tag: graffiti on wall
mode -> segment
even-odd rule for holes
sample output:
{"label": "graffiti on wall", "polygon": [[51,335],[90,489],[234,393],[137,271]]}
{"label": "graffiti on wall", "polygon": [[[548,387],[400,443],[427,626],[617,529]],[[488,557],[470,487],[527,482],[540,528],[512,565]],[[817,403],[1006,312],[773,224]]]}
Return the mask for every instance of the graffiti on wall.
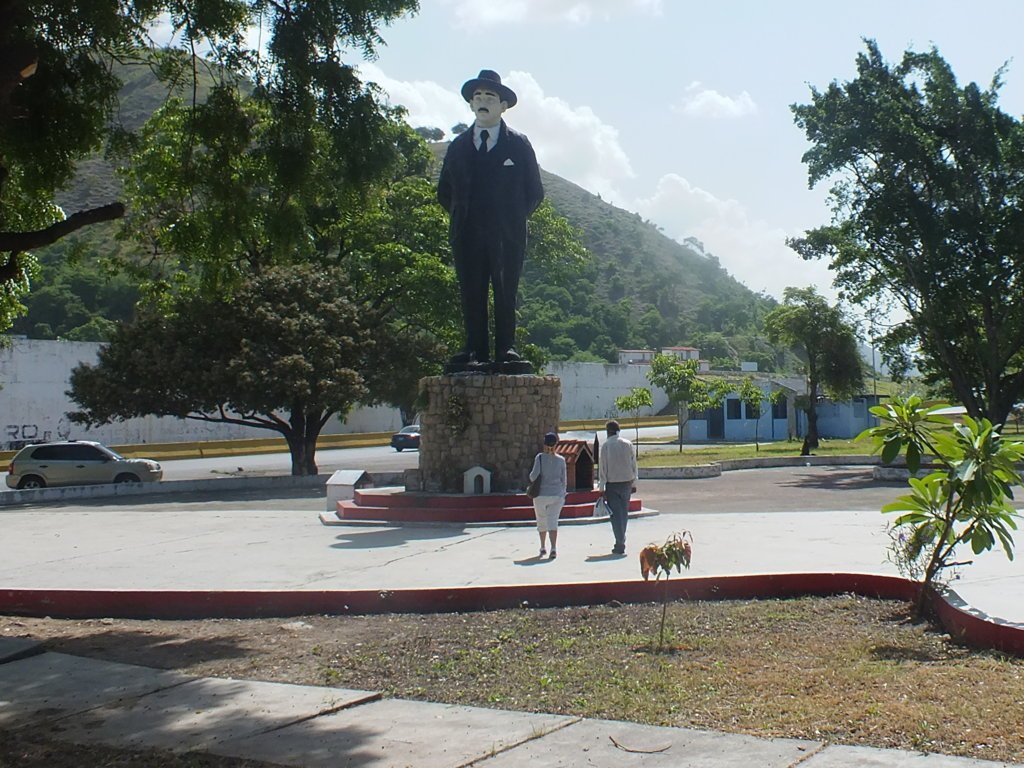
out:
{"label": "graffiti on wall", "polygon": [[17,450],[32,443],[47,442],[55,439],[66,440],[71,434],[71,425],[63,416],[59,421],[55,430],[47,428],[38,424],[6,424],[3,433],[3,450]]}

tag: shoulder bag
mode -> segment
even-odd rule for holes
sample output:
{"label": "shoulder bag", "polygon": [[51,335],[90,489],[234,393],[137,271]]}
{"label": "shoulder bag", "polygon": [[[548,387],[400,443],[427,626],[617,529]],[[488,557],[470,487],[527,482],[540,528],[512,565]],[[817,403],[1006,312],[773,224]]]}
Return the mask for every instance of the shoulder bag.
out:
{"label": "shoulder bag", "polygon": [[[542,478],[542,470],[535,479],[531,480],[526,490],[526,494],[530,499],[535,498],[540,495],[541,482]],[[542,457],[539,464],[542,469],[543,463]]]}

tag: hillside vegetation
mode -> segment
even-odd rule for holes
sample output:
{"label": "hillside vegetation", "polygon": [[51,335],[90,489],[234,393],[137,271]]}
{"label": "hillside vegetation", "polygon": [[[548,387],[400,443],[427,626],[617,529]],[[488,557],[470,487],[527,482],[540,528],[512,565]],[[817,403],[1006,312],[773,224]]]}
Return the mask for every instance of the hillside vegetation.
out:
{"label": "hillside vegetation", "polygon": [[[731,367],[741,360],[756,360],[763,371],[778,368],[777,351],[758,335],[763,315],[776,304],[771,298],[752,292],[725,271],[715,257],[666,237],[656,226],[636,214],[620,209],[561,177],[543,172],[546,193],[556,210],[578,229],[593,262],[583,279],[591,284],[576,286],[578,295],[572,303],[578,316],[595,320],[609,318],[605,329],[618,347],[645,348],[679,345],[695,346],[720,367]],[[542,312],[530,305],[550,299],[549,281],[527,270],[524,291],[524,322],[539,343],[550,347]],[[564,330],[571,338],[578,324],[570,320]],[[584,337],[575,339],[583,350]],[[621,331],[623,324],[629,329],[623,337]]]}

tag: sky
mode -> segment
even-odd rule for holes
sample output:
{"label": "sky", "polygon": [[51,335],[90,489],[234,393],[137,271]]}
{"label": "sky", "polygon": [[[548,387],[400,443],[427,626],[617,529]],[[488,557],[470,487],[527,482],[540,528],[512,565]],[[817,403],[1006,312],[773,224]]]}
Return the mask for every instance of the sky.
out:
{"label": "sky", "polygon": [[695,236],[731,275],[751,289],[781,299],[785,286],[813,286],[833,300],[836,295],[826,263],[803,261],[784,244],[786,239],[831,221],[827,182],[810,190],[802,155],[810,146],[793,120],[790,105],[810,101],[810,88],[851,80],[866,37],[877,41],[885,59],[896,63],[906,50],[939,49],[962,85],[973,81],[986,88],[999,68],[1007,64],[999,106],[1019,119],[1024,109],[1024,2],[1017,0],[862,0],[858,2],[734,0],[701,3],[670,0],[421,0],[421,11],[380,30],[385,42],[375,60],[358,64],[363,77],[383,88],[391,102],[406,107],[410,125],[450,129],[473,118],[459,88],[483,69],[495,69],[518,96],[518,105],[504,113],[508,124],[529,136],[542,167],[627,210],[639,213],[677,241]]}

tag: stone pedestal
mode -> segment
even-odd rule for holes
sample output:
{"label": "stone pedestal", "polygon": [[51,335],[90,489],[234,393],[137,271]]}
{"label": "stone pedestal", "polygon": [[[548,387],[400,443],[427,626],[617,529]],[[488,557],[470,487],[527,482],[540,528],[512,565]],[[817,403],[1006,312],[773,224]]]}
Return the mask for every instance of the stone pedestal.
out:
{"label": "stone pedestal", "polygon": [[544,433],[557,430],[560,413],[560,379],[552,376],[522,375],[484,375],[457,374],[423,378],[420,383],[421,396],[425,403],[421,411],[421,434],[418,477],[407,475],[406,490],[442,493],[463,493],[464,472],[478,465],[491,471],[491,491],[498,493],[523,490],[535,455],[542,449]]}

